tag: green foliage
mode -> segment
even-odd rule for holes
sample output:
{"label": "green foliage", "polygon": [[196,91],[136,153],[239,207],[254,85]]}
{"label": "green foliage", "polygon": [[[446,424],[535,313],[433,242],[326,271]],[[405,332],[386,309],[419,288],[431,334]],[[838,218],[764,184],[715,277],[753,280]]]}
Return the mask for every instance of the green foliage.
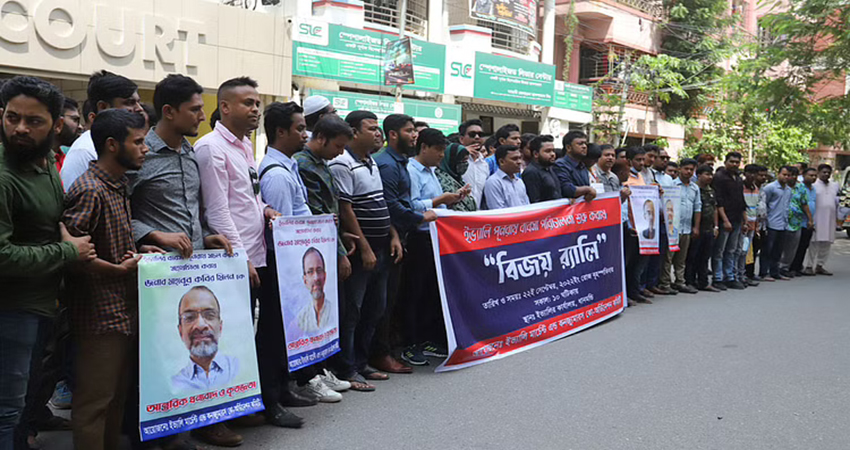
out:
{"label": "green foliage", "polygon": [[569,5],[569,10],[564,19],[566,31],[564,37],[565,48],[564,53],[565,56],[562,75],[564,80],[569,80],[569,75],[575,42],[574,36],[575,30],[579,23],[578,18],[575,13],[575,1],[571,1]]}

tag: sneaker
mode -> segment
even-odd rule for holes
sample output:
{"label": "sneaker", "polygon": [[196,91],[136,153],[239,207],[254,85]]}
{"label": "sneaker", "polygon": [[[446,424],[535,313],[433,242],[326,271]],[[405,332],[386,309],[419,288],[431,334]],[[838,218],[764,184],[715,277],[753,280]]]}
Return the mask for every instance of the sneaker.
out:
{"label": "sneaker", "polygon": [[72,394],[65,381],[61,381],[56,384],[54,392],[49,402],[53,409],[66,410],[71,408]]}
{"label": "sneaker", "polygon": [[403,350],[401,354],[401,359],[409,364],[417,366],[421,366],[428,365],[429,363],[422,351],[418,346],[410,346]]}
{"label": "sneaker", "polygon": [[745,287],[741,282],[737,281],[733,281],[726,284],[729,289],[740,290],[746,289],[745,288]]}
{"label": "sneaker", "polygon": [[725,283],[721,281],[716,281],[718,282],[714,282],[713,285],[716,289],[718,289],[722,291],[726,291],[727,289],[727,287]]}
{"label": "sneaker", "polygon": [[334,391],[339,392],[343,392],[351,388],[350,382],[337,378],[333,373],[326,369],[325,368],[323,374],[318,375],[322,381],[327,387]]}
{"label": "sneaker", "polygon": [[317,397],[319,402],[332,403],[340,402],[343,399],[341,394],[331,389],[323,383],[319,375],[312,378],[306,385],[296,388],[302,391],[306,391],[305,395],[311,395]]}
{"label": "sneaker", "polygon": [[448,358],[448,350],[443,347],[436,344],[430,341],[427,341],[421,346],[423,355],[427,357]]}

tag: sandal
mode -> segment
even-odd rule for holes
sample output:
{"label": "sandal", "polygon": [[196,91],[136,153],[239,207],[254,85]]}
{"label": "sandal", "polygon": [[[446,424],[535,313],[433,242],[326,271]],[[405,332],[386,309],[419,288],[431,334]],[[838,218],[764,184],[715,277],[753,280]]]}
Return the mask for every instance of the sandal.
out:
{"label": "sandal", "polygon": [[357,373],[351,377],[347,380],[351,385],[351,390],[365,392],[370,392],[375,391],[375,387],[367,382],[365,378],[361,374]]}
{"label": "sandal", "polygon": [[364,369],[359,372],[365,379],[375,381],[385,381],[390,379],[389,375],[385,373],[381,372],[376,369],[372,367],[367,365]]}

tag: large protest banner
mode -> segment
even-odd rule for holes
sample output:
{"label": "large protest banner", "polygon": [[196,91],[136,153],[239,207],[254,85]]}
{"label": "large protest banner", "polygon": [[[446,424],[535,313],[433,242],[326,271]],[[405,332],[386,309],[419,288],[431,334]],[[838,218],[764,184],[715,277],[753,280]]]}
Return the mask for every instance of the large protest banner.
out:
{"label": "large protest banner", "polygon": [[659,248],[659,207],[660,199],[658,186],[652,185],[646,185],[642,186],[630,186],[631,194],[629,198],[629,202],[636,229],[638,235],[640,255],[657,255],[660,253]]}
{"label": "large protest banner", "polygon": [[337,256],[338,249],[337,230],[333,215],[280,217],[273,222],[274,247],[280,293],[280,300],[284,324],[289,370],[294,371],[322,361],[339,351]]}
{"label": "large protest banner", "polygon": [[430,226],[436,262],[450,356],[436,371],[454,370],[496,359],[541,345],[576,332],[614,316],[623,310],[625,303],[625,285],[619,195],[612,192],[592,201],[570,205],[568,200],[559,200],[521,207],[472,213],[438,212],[439,219]]}
{"label": "large protest banner", "polygon": [[143,441],[178,433],[224,421],[263,410],[251,315],[247,260],[244,249],[235,249],[233,255],[228,255],[222,250],[196,250],[188,261],[177,254],[145,254],[139,264],[139,294],[140,434]]}
{"label": "large protest banner", "polygon": [[680,250],[679,243],[679,232],[681,195],[681,188],[677,186],[664,188],[664,192],[662,197],[665,222],[668,239],[668,247],[670,252],[677,252]]}

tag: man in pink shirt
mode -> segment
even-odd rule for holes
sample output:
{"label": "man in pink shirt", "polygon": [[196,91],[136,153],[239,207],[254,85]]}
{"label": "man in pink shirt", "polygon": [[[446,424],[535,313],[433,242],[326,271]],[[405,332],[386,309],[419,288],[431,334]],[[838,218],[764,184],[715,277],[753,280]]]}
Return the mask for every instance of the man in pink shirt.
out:
{"label": "man in pink shirt", "polygon": [[[256,82],[246,76],[225,81],[220,87],[217,94],[220,117],[213,131],[202,138],[194,146],[199,167],[204,213],[209,229],[228,238],[234,249],[243,248],[247,252],[251,289],[251,310],[253,315],[255,301],[259,299],[261,308],[280,308],[276,270],[273,264],[268,265],[265,235],[267,223],[280,214],[261,201],[259,179],[250,135],[259,125],[261,103]],[[299,428],[304,421],[279,404],[285,388],[284,380],[275,378],[275,383],[262,382],[267,422],[277,426]],[[284,347],[271,344],[283,337],[282,324],[266,324],[270,315],[261,313],[258,326],[262,330],[274,330],[278,336],[273,340],[265,331],[257,334],[258,359],[261,373],[266,373],[265,363],[285,358]]]}

